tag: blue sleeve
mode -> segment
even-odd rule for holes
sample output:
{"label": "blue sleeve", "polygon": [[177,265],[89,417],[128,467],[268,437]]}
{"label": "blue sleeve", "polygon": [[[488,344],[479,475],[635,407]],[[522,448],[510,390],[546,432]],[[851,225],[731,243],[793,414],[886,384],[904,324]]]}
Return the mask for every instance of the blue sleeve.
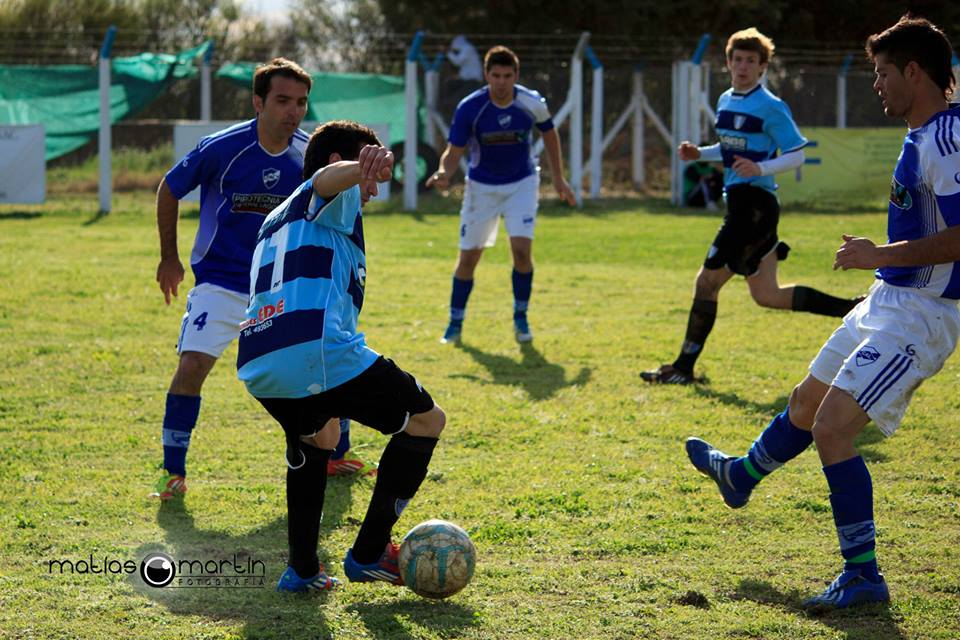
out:
{"label": "blue sleeve", "polygon": [[786,103],[781,100],[771,104],[771,108],[764,122],[764,130],[774,141],[781,154],[792,152],[805,147],[808,141],[800,132]]}
{"label": "blue sleeve", "polygon": [[472,134],[472,117],[470,114],[473,110],[468,108],[468,103],[465,101],[459,104],[455,112],[452,120],[448,137],[448,142],[452,145],[458,147],[465,147]]}
{"label": "blue sleeve", "polygon": [[326,200],[314,193],[309,204],[306,219],[320,225],[329,227],[339,232],[349,234],[353,232],[356,219],[361,209],[361,202],[359,186],[355,185],[330,199]]}
{"label": "blue sleeve", "polygon": [[539,122],[535,125],[541,132],[545,132],[555,128],[555,125],[551,118],[549,118],[543,122]]}
{"label": "blue sleeve", "polygon": [[165,181],[176,199],[181,199],[194,189],[202,184],[212,182],[219,172],[219,157],[210,150],[211,145],[203,146],[205,139],[201,139],[196,148],[191,151],[179,162],[170,169],[165,176]]}

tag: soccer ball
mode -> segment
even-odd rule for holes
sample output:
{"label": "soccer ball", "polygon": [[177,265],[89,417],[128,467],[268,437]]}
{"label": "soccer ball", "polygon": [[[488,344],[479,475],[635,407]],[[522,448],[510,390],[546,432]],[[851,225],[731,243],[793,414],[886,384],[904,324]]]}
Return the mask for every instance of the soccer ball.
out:
{"label": "soccer ball", "polygon": [[457,593],[468,584],[474,574],[476,550],[466,531],[454,524],[440,519],[433,519],[418,524],[407,533],[402,542],[399,553],[399,569],[405,585],[418,595],[428,598],[442,599]]}

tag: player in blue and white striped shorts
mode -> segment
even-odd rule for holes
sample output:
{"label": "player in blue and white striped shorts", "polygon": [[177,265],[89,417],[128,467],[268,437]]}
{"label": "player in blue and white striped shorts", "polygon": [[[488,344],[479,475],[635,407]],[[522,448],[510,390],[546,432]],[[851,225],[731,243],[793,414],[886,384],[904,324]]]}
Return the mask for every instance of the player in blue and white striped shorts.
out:
{"label": "player in blue and white striped shorts", "polygon": [[[773,419],[743,458],[729,457],[696,437],[687,441],[687,452],[695,468],[715,480],[728,507],[744,507],[758,481],[795,457],[815,441],[831,493],[830,501],[845,569],[824,592],[807,601],[807,606],[836,608],[889,599],[889,592],[877,565],[871,477],[853,442],[871,419],[886,437],[897,430],[913,392],[923,381],[937,373],[954,350],[960,335],[960,247],[956,242],[960,225],[960,106],[951,106],[946,100],[956,82],[951,68],[952,50],[946,35],[929,21],[904,17],[897,24],[867,40],[867,51],[876,69],[875,90],[881,97],[886,115],[904,118],[909,128],[892,178],[887,229],[890,245],[878,248],[867,239],[848,236],[837,254],[837,267],[877,266],[877,279],[865,301],[848,313],[811,363],[808,376],[794,390],[787,409]],[[917,252],[925,248],[932,257],[915,261],[903,258]]]}
{"label": "player in blue and white striped shorts", "polygon": [[538,93],[518,84],[519,60],[509,48],[497,45],[488,51],[484,60],[486,86],[470,94],[459,103],[451,124],[447,147],[441,157],[439,170],[428,180],[427,185],[446,190],[465,150],[469,149],[469,168],[460,216],[460,251],[452,282],[449,323],[441,342],[456,343],[460,341],[467,302],[473,287],[474,272],[485,248],[494,246],[500,218],[503,217],[510,240],[513,261],[514,325],[516,341],[523,343],[532,341],[527,315],[533,280],[532,244],[539,200],[539,168],[532,154],[533,127],[541,132],[555,188],[560,198],[571,205],[575,204],[574,192],[563,176],[560,141],[544,98]]}

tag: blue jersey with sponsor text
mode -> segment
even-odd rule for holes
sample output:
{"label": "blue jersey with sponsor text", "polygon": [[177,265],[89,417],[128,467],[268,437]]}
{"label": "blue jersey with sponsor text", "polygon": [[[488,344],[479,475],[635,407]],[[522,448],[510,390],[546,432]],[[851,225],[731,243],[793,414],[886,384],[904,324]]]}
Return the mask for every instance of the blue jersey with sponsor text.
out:
{"label": "blue jersey with sponsor text", "polygon": [[259,233],[248,280],[250,297],[245,320],[241,327],[237,364],[239,377],[253,396],[264,398],[299,398],[323,392],[347,382],[365,371],[380,356],[366,345],[364,335],[357,332],[357,320],[363,303],[366,268],[360,192],[356,185],[327,201],[317,196],[309,179],[267,217]]}
{"label": "blue jersey with sponsor text", "polygon": [[210,283],[241,293],[247,293],[250,264],[258,232],[266,215],[286,199],[302,181],[303,155],[308,136],[299,129],[293,136],[288,147],[278,155],[270,154],[258,143],[257,120],[253,118],[201,139],[196,147],[168,171],[164,179],[174,197],[181,199],[199,185],[201,191],[200,220],[190,260],[197,284]]}
{"label": "blue jersey with sponsor text", "polygon": [[[888,218],[888,242],[919,239],[960,224],[960,104],[935,115],[922,126],[908,131],[892,178]],[[960,262],[918,267],[884,267],[877,270],[877,277],[892,285],[915,289],[924,294],[956,300],[960,298]]]}
{"label": "blue jersey with sponsor text", "polygon": [[778,188],[773,175],[740,178],[732,168],[737,155],[758,162],[777,157],[778,150],[782,154],[802,149],[809,142],[802,135],[793,119],[788,105],[760,84],[746,93],[735,92],[731,87],[718,98],[715,124],[720,143],[724,172],[724,186],[728,187],[738,184],[748,184],[774,192]]}
{"label": "blue jersey with sponsor text", "polygon": [[448,140],[450,144],[459,147],[468,147],[469,179],[482,183],[495,185],[513,183],[532,175],[536,170],[535,160],[532,154],[532,129],[535,125],[542,133],[554,128],[545,100],[540,94],[520,85],[514,85],[514,100],[506,107],[499,107],[491,100],[488,85],[467,96],[459,103],[452,120]]}

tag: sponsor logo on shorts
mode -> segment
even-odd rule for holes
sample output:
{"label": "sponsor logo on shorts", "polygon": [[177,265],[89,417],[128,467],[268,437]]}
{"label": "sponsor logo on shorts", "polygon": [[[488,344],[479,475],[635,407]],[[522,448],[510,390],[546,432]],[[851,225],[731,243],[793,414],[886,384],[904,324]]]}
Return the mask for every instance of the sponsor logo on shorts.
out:
{"label": "sponsor logo on shorts", "polygon": [[708,251],[707,258],[708,259],[710,259],[717,255],[718,251],[719,251],[717,247],[715,245],[711,245],[711,246]]}
{"label": "sponsor logo on shorts", "polygon": [[877,361],[881,356],[880,352],[875,348],[871,346],[867,346],[857,352],[856,357],[857,366],[861,367],[869,365]]}
{"label": "sponsor logo on shorts", "polygon": [[534,217],[524,217],[522,222],[526,225],[532,225],[534,221]]}
{"label": "sponsor logo on shorts", "polygon": [[267,168],[262,171],[262,177],[264,185],[267,189],[272,189],[279,182],[280,176],[280,170],[273,168]]}
{"label": "sponsor logo on shorts", "polygon": [[955,181],[959,184],[960,184],[960,172],[957,172],[954,177]]}

